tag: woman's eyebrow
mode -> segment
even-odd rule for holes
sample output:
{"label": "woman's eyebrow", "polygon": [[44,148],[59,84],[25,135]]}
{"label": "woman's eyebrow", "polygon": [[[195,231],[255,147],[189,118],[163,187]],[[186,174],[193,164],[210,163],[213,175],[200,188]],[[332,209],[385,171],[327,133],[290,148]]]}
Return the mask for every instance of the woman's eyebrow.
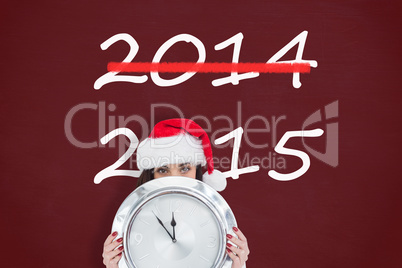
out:
{"label": "woman's eyebrow", "polygon": [[161,168],[168,169],[170,168],[166,165],[162,166],[161,166],[156,169],[159,169]]}
{"label": "woman's eyebrow", "polygon": [[186,163],[179,164],[179,167],[185,166],[191,164],[188,162]]}

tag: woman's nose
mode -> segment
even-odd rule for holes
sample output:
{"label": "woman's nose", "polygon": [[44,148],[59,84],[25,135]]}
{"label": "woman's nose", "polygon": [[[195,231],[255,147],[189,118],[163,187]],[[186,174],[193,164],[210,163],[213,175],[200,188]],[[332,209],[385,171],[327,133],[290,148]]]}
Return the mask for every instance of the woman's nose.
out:
{"label": "woman's nose", "polygon": [[171,170],[171,176],[181,176],[181,174],[180,170]]}

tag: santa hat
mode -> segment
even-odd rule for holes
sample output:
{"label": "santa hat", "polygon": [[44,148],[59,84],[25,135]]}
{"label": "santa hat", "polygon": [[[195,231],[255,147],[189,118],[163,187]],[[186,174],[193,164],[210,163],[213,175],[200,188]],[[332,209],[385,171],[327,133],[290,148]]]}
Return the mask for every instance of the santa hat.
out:
{"label": "santa hat", "polygon": [[219,171],[214,169],[213,156],[210,141],[206,132],[197,124],[193,120],[177,118],[162,121],[155,125],[149,137],[140,143],[137,152],[137,166],[141,171],[170,164],[190,163],[194,165],[207,165],[207,171],[203,176],[203,181],[218,191],[224,190],[226,186],[226,177]]}

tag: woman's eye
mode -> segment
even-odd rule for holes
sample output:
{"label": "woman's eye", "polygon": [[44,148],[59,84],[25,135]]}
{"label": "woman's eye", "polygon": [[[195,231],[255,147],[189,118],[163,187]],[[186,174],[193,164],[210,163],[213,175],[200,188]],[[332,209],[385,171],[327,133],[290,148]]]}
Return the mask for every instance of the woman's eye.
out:
{"label": "woman's eye", "polygon": [[158,168],[157,173],[163,174],[167,173],[167,170],[162,168],[160,169],[159,170]]}
{"label": "woman's eye", "polygon": [[190,167],[186,166],[182,168],[181,171],[183,173],[185,173],[189,171],[190,169]]}

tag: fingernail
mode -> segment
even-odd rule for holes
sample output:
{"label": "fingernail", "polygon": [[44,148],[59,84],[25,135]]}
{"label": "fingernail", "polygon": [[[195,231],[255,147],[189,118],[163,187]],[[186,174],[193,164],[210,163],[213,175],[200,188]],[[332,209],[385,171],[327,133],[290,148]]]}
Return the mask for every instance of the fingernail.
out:
{"label": "fingernail", "polygon": [[118,256],[121,256],[122,254],[123,253],[119,253]]}
{"label": "fingernail", "polygon": [[226,250],[228,254],[232,252],[230,249],[226,249]]}
{"label": "fingernail", "polygon": [[231,248],[229,247],[233,246],[229,243],[227,243],[227,247]]}
{"label": "fingernail", "polygon": [[232,235],[228,234],[227,233],[227,238],[230,239],[233,237]]}
{"label": "fingernail", "polygon": [[123,241],[123,238],[118,238],[120,239],[115,240],[120,243],[121,242]]}
{"label": "fingernail", "polygon": [[119,247],[119,250],[122,251],[123,250],[123,246]]}
{"label": "fingernail", "polygon": [[116,230],[115,232],[112,233],[112,236],[116,236],[117,234]]}
{"label": "fingernail", "polygon": [[233,226],[233,230],[236,232],[240,231],[237,229],[239,228],[234,227]]}

